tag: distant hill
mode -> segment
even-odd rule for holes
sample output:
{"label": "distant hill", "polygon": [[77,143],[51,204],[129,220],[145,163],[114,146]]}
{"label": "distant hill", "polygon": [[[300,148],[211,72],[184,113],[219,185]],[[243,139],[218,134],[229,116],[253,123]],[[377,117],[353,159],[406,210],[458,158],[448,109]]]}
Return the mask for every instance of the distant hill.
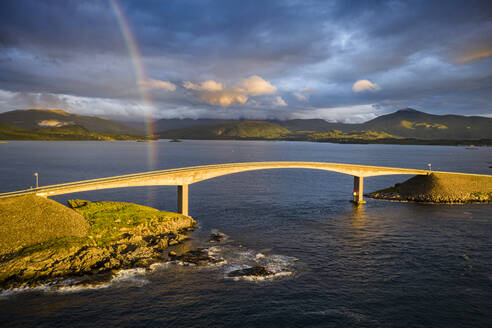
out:
{"label": "distant hill", "polygon": [[359,125],[357,124],[333,123],[320,119],[292,119],[294,120],[278,121],[277,123],[293,132],[307,131],[320,132],[324,132],[328,131],[333,130],[347,131]]}
{"label": "distant hill", "polygon": [[[193,127],[201,126],[214,125],[228,123],[239,123],[249,120],[240,120],[208,119],[162,119],[153,123],[155,131],[163,132],[172,130],[185,129]],[[287,121],[269,120],[265,121],[255,120],[251,120],[258,122],[268,122],[280,125],[294,132],[299,131],[316,131],[320,132],[332,129],[337,129],[347,124],[339,123],[330,123],[321,119],[296,119]]]}
{"label": "distant hill", "polygon": [[288,129],[283,127],[278,124],[264,121],[241,121],[239,122],[231,122],[196,126],[188,128],[171,130],[160,133],[160,138],[172,138],[195,139],[279,139],[290,133]]}
{"label": "distant hill", "polygon": [[[299,140],[346,143],[388,143],[413,144],[492,144],[492,118],[473,116],[449,115],[434,115],[407,108],[358,124],[335,123],[317,119],[296,119],[283,121],[263,120],[185,119],[165,119],[154,122],[154,129],[161,138],[192,139],[236,139]],[[62,110],[46,110],[28,109],[0,113],[0,139],[23,140],[130,140],[143,138],[143,133],[137,128],[105,118],[72,114]]]}
{"label": "distant hill", "polygon": [[153,127],[155,131],[163,132],[165,131],[178,129],[189,128],[199,126],[217,124],[232,122],[236,120],[212,119],[194,119],[186,118],[184,119],[164,119],[158,120],[153,123]]}
{"label": "distant hill", "polygon": [[473,116],[449,115],[434,115],[415,110],[410,108],[402,109],[390,114],[378,117],[361,125],[363,130],[374,130],[381,131],[407,138],[430,139],[480,139],[484,138],[488,139],[492,138],[492,118]]}
{"label": "distant hill", "polygon": [[[233,121],[221,123],[207,124],[207,121],[197,120],[181,121],[181,128],[169,129],[173,124],[166,125],[162,119],[158,122],[168,130],[162,130],[159,134],[161,138],[204,139],[265,139],[298,140],[341,142],[360,142],[367,141],[385,143],[405,143],[430,144],[435,143],[454,144],[450,141],[484,140],[488,144],[492,138],[492,119],[487,117],[452,115],[433,115],[412,109],[406,108],[387,115],[381,116],[367,122],[358,124],[332,123],[320,119],[275,121]],[[186,126],[191,123],[196,126]]]}
{"label": "distant hill", "polygon": [[3,113],[0,113],[0,139],[21,140],[124,140],[142,138],[142,134],[137,130],[120,123],[104,118],[71,114],[62,110],[45,110],[29,109],[27,110],[16,110]]}
{"label": "distant hill", "polygon": [[28,109],[24,110],[16,110],[0,113],[0,123],[11,125],[28,130],[44,128],[48,127],[52,128],[73,125],[79,125],[91,132],[100,133],[133,135],[138,136],[141,134],[138,130],[118,122],[113,121],[103,117],[87,116],[72,114],[62,110],[40,109]]}

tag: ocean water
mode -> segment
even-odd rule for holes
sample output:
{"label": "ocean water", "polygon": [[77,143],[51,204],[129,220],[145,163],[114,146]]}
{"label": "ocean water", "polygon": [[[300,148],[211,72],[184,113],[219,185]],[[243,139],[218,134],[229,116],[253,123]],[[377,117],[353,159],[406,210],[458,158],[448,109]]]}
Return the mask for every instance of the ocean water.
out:
{"label": "ocean water", "polygon": [[[441,205],[391,202],[367,199],[368,203],[356,208],[350,202],[353,177],[336,173],[296,169],[281,169],[238,173],[190,185],[190,213],[199,223],[200,228],[191,234],[192,240],[178,246],[178,252],[202,246],[224,262],[203,267],[179,265],[164,261],[149,268],[121,271],[103,283],[87,287],[74,287],[70,279],[38,288],[0,291],[0,326],[13,327],[97,327],[104,326],[139,327],[489,327],[492,320],[492,205]],[[38,172],[40,185],[51,184],[153,170],[198,165],[235,162],[285,160],[338,162],[426,169],[429,162],[434,170],[492,174],[492,149],[438,146],[352,145],[299,142],[235,141],[186,141],[176,144],[161,140],[153,143],[122,142],[12,142],[0,145],[0,193],[34,186],[33,172]],[[71,198],[125,201],[176,211],[176,186],[103,190],[54,197],[62,203]],[[265,279],[229,278],[230,271],[262,264],[275,274]],[[365,193],[404,181],[409,176],[385,176],[365,179]],[[210,233],[218,231],[228,236],[224,242],[211,244],[208,240]]]}

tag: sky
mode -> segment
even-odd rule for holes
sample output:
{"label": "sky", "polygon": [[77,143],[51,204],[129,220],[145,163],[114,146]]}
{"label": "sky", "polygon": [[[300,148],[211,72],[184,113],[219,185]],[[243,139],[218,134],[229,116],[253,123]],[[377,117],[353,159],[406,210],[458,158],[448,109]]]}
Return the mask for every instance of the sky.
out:
{"label": "sky", "polygon": [[127,1],[123,0],[1,0],[0,5],[0,112],[26,108],[57,108],[80,114],[105,116],[122,120],[136,120],[144,118],[221,118],[268,119],[317,118],[348,123],[361,122],[408,106],[429,113],[492,116],[492,1],[461,1],[378,1],[250,0],[246,1],[166,0]]}

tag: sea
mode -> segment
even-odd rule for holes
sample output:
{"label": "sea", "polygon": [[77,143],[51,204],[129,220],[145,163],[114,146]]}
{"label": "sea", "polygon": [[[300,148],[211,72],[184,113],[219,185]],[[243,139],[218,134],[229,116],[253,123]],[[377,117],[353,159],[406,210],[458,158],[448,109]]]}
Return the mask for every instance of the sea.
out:
{"label": "sea", "polygon": [[[175,248],[178,253],[201,247],[223,262],[203,266],[181,265],[164,259],[148,268],[138,268],[116,272],[106,282],[79,287],[70,278],[35,288],[0,290],[0,327],[492,327],[492,204],[451,205],[385,201],[369,199],[362,207],[351,204],[353,177],[339,173],[302,169],[274,169],[239,173],[216,178],[190,185],[190,214],[199,224],[199,228],[190,234],[190,239]],[[192,141],[174,142],[160,140],[151,142],[118,141],[112,142],[82,141],[11,141],[0,145],[0,193],[36,186],[34,173],[38,173],[40,186],[73,181],[156,170],[210,164],[261,161],[310,161],[427,169],[469,173],[492,174],[492,149],[488,147],[386,145],[347,145],[323,143],[273,141]],[[77,199],[131,202],[176,212],[176,186],[126,188],[94,191],[53,197],[63,205],[70,199]],[[365,178],[365,193],[385,188],[410,178],[402,175]],[[266,278],[229,277],[229,272],[258,265],[266,267],[272,274]],[[225,234],[223,242],[211,243],[209,238],[212,233]]]}

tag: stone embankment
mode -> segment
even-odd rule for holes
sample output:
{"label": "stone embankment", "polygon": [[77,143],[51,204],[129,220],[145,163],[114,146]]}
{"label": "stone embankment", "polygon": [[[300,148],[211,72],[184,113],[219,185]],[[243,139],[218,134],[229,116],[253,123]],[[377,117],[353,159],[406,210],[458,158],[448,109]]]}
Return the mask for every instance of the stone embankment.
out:
{"label": "stone embankment", "polygon": [[439,203],[468,203],[472,202],[485,203],[492,201],[492,176],[481,175],[446,173],[433,173],[428,175],[417,175],[402,183],[389,188],[377,191],[366,195],[371,198],[398,201],[409,201]]}
{"label": "stone embankment", "polygon": [[[71,209],[51,200],[32,196],[22,196],[0,201],[0,214],[2,226],[0,233],[0,288],[8,288],[24,286],[34,286],[68,276],[78,276],[134,267],[146,267],[162,258],[164,249],[187,238],[186,232],[193,229],[197,222],[193,218],[175,213],[161,211],[144,206],[128,203],[106,202],[70,201]],[[37,210],[29,210],[21,206],[33,202]],[[12,231],[17,240],[13,241]]]}

